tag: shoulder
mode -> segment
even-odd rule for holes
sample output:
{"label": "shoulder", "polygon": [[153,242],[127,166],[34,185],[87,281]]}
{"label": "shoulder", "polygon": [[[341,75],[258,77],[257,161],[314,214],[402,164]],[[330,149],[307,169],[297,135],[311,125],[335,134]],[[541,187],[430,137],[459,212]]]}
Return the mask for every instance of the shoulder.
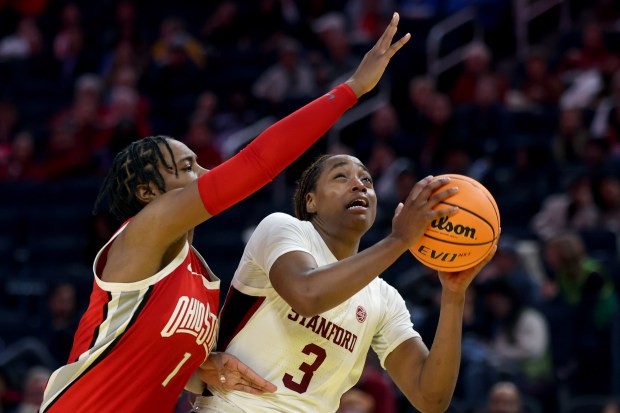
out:
{"label": "shoulder", "polygon": [[303,226],[303,222],[292,216],[288,214],[279,212],[275,212],[270,214],[263,219],[257,226],[256,230],[262,232],[271,232],[276,231],[280,228],[297,228]]}
{"label": "shoulder", "polygon": [[268,215],[261,221],[259,225],[268,225],[297,224],[302,222],[294,217],[288,214],[280,212],[276,212]]}
{"label": "shoulder", "polygon": [[252,235],[251,239],[261,239],[277,237],[281,237],[285,234],[300,233],[304,233],[304,228],[307,223],[299,220],[296,218],[286,213],[276,212],[265,217],[257,226]]}

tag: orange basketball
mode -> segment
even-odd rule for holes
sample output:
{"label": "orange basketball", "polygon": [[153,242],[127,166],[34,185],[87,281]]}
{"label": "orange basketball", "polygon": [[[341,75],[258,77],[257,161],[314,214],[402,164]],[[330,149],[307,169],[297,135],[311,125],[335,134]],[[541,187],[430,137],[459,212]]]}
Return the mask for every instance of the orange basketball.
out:
{"label": "orange basketball", "polygon": [[421,262],[427,266],[440,271],[460,271],[474,266],[481,262],[490,251],[499,233],[500,225],[500,217],[497,205],[493,197],[487,189],[477,181],[466,176],[454,174],[447,174],[436,177],[451,177],[451,182],[439,190],[444,190],[454,186],[458,186],[459,192],[437,205],[435,209],[445,208],[449,206],[459,206],[458,212],[452,216],[435,219],[427,229],[421,240],[409,250]]}

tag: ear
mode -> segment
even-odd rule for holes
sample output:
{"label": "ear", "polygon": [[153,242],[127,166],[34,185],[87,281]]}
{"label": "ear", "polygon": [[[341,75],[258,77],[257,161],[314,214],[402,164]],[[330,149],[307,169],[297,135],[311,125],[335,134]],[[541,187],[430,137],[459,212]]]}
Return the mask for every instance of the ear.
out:
{"label": "ear", "polygon": [[146,205],[152,201],[158,194],[151,188],[151,183],[147,184],[141,184],[137,185],[136,192],[136,198],[142,203]]}
{"label": "ear", "polygon": [[306,203],[306,208],[307,212],[312,214],[316,213],[316,200],[314,194],[310,192],[306,194],[305,205]]}

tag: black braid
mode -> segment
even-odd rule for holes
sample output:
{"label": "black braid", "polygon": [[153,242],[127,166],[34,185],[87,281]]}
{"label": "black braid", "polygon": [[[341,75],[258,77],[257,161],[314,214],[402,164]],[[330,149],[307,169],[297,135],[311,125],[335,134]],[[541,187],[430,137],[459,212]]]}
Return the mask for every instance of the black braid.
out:
{"label": "black braid", "polygon": [[[178,171],[171,147],[167,141],[172,138],[162,135],[157,136],[150,136],[131,143],[116,155],[109,171],[102,184],[93,209],[93,214],[97,213],[99,205],[107,199],[110,213],[117,219],[122,222],[137,214],[144,206],[136,196],[137,185],[154,183],[161,192],[165,192],[165,181],[158,168],[159,162],[169,169],[173,169],[178,177]],[[169,164],[163,155],[162,146],[166,148],[173,162]]]}
{"label": "black braid", "polygon": [[318,156],[311,165],[303,171],[300,178],[296,183],[296,188],[294,196],[294,211],[297,218],[304,221],[311,221],[314,214],[307,211],[306,206],[306,195],[314,190],[319,177],[325,165],[326,161],[334,156],[329,154]]}

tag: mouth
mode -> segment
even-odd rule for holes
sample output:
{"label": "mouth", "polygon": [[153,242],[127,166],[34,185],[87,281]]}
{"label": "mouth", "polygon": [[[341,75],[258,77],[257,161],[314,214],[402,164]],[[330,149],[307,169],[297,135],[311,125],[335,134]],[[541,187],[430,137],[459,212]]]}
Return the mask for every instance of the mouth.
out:
{"label": "mouth", "polygon": [[367,199],[365,198],[360,197],[353,200],[348,204],[347,203],[346,209],[349,210],[364,210],[368,209],[369,204]]}

